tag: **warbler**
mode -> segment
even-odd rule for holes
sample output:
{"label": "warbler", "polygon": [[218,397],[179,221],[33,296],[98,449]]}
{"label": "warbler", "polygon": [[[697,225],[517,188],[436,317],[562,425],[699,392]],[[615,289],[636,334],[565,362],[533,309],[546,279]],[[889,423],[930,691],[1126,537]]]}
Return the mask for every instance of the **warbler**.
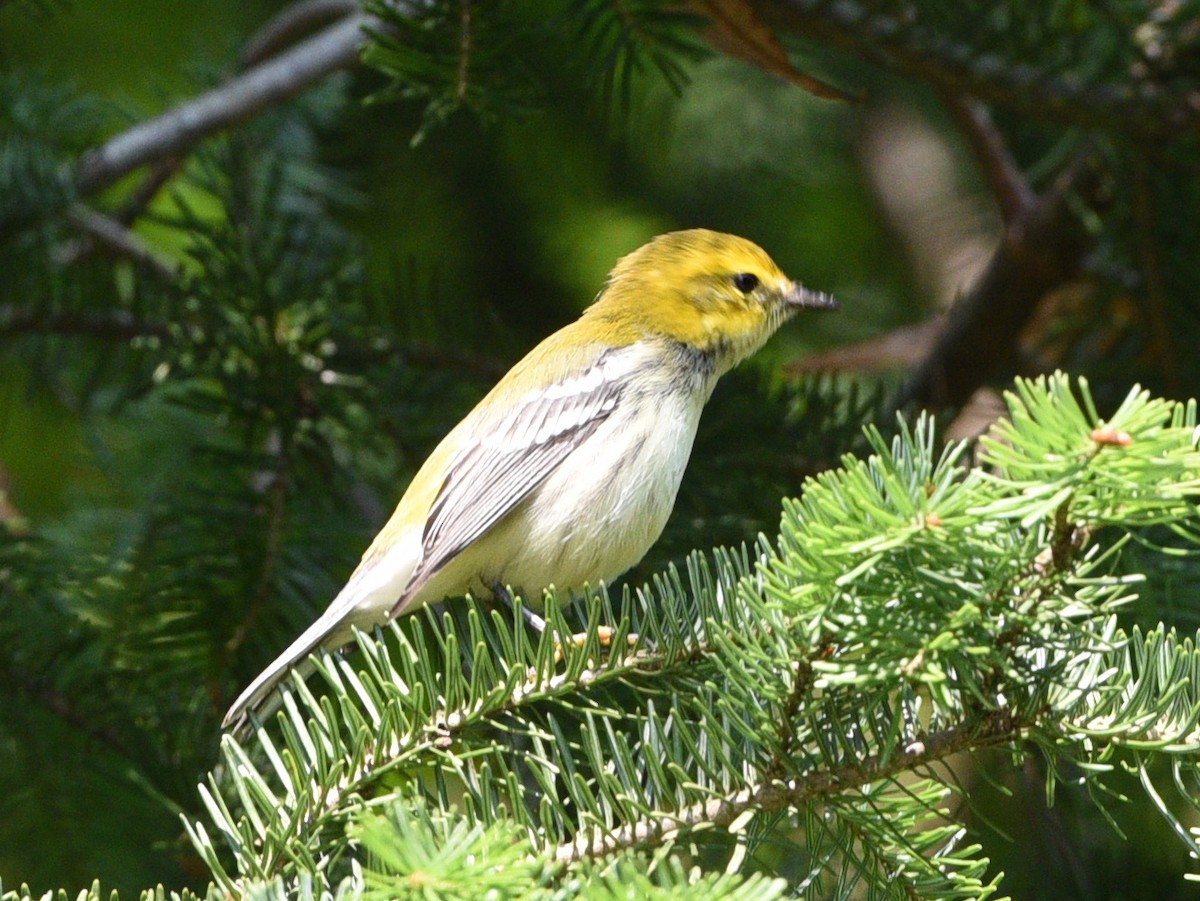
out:
{"label": "warbler", "polygon": [[261,704],[291,667],[311,668],[310,653],[350,643],[353,627],[368,630],[432,602],[469,593],[477,597],[504,596],[509,585],[536,607],[547,587],[565,593],[617,577],[640,560],[662,532],[673,506],[703,409],[719,377],[760,348],[785,320],[801,309],[837,309],[836,300],[788,279],[762,248],[744,238],[701,229],[665,233],[619,260],[592,305],[575,321],[544,340],[510,370],[436,448],[420,468],[393,513],[329,608],[263,671],[234,702],[223,723],[229,727]]}

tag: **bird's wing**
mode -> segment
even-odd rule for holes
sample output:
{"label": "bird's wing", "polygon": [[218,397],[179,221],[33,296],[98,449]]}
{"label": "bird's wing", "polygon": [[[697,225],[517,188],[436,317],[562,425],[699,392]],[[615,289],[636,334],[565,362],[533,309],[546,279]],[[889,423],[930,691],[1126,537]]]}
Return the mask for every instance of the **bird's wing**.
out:
{"label": "bird's wing", "polygon": [[412,591],[514,509],[614,412],[625,384],[626,367],[620,351],[608,351],[579,374],[527,396],[475,441],[462,449],[450,465],[446,478],[430,509],[422,538],[422,559],[407,589]]}

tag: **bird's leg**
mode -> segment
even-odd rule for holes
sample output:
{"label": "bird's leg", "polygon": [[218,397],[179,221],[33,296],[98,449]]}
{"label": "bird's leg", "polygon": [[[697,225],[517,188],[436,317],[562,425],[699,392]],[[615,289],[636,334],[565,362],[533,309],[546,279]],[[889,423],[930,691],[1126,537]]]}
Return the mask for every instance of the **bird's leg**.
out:
{"label": "bird's leg", "polygon": [[[547,624],[544,618],[527,606],[522,605],[521,612],[527,624],[540,633],[546,630]],[[602,648],[610,648],[616,632],[614,627],[606,625],[599,625],[596,630],[597,640]],[[506,586],[496,584],[490,587],[495,597],[512,609],[516,605],[511,592]],[[582,648],[586,643],[589,634],[584,632],[574,634],[568,637],[565,643],[576,648]],[[555,635],[555,663],[561,663],[564,657],[564,642]],[[638,635],[630,633],[627,637],[628,647],[634,647],[638,639]]]}
{"label": "bird's leg", "polygon": [[[521,608],[521,612],[524,619],[529,626],[539,633],[544,632],[547,626],[545,619],[528,606],[523,604]],[[500,584],[490,586],[494,596],[511,610],[515,608],[515,599],[507,586]]]}

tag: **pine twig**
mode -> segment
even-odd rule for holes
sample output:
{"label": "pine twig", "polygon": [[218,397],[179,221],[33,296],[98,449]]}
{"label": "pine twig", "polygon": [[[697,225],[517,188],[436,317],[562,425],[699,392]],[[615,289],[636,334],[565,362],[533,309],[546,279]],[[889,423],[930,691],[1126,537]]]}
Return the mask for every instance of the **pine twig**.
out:
{"label": "pine twig", "polygon": [[891,755],[885,760],[876,755],[808,776],[749,786],[729,796],[702,802],[656,817],[649,817],[606,833],[597,828],[559,846],[555,852],[555,859],[562,864],[604,857],[629,848],[655,844],[679,829],[704,825],[727,827],[746,811],[774,812],[798,808],[851,787],[884,780],[964,751],[1004,744],[1019,737],[1023,725],[1009,710],[999,709],[985,714],[976,722],[962,724],[932,735]]}

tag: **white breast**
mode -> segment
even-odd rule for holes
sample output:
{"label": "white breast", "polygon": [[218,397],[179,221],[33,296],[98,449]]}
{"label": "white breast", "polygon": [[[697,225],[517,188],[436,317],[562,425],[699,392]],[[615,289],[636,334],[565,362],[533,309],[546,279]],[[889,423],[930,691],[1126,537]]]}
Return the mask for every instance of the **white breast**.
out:
{"label": "white breast", "polygon": [[[527,500],[528,512],[519,528],[508,521],[497,526],[496,543],[506,549],[500,571],[480,574],[483,584],[509,584],[524,590],[532,601],[550,584],[564,591],[615,578],[640,560],[658,538],[669,517],[691,452],[700,415],[711,388],[708,374],[692,373],[665,378],[650,369],[636,383],[639,388],[624,395],[618,408]],[[630,348],[630,372],[648,363],[648,349]]]}

